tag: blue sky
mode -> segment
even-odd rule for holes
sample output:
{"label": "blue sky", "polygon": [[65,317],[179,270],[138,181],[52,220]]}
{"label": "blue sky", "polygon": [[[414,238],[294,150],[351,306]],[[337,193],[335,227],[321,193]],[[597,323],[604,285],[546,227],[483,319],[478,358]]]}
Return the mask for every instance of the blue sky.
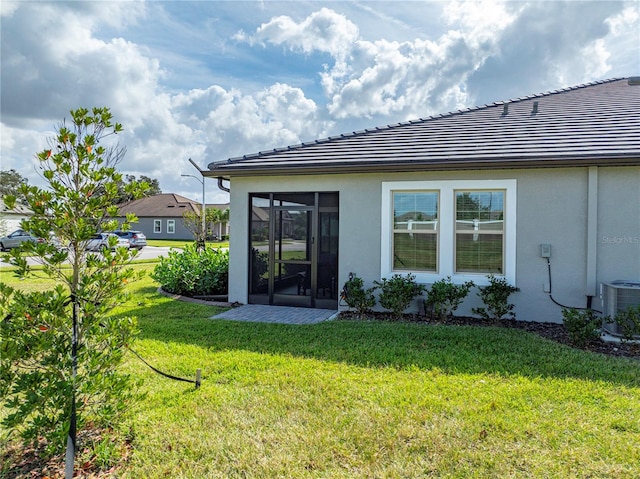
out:
{"label": "blue sky", "polygon": [[[640,75],[640,3],[636,1],[437,2],[421,1],[302,2],[202,1],[13,2],[1,1],[1,170],[15,168],[33,183],[42,184],[36,172],[34,154],[45,147],[55,125],[77,107],[108,106],[126,130],[120,139],[129,151],[119,167],[124,173],[157,177],[164,192],[175,192],[199,201],[202,187],[193,179],[179,176],[195,172],[187,157],[204,167],[209,162],[339,134],[615,77]],[[227,197],[211,181],[207,189],[207,202],[223,202]]]}

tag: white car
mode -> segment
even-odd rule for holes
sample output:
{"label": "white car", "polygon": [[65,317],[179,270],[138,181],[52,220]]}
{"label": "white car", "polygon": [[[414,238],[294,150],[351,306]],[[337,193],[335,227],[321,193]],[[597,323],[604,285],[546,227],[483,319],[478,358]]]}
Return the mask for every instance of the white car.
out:
{"label": "white car", "polygon": [[122,238],[112,233],[99,233],[90,238],[86,243],[85,249],[89,251],[100,251],[104,248],[109,248],[109,238],[112,237],[118,238],[115,247],[111,249],[114,249],[119,247],[130,248],[130,243],[126,238]]}

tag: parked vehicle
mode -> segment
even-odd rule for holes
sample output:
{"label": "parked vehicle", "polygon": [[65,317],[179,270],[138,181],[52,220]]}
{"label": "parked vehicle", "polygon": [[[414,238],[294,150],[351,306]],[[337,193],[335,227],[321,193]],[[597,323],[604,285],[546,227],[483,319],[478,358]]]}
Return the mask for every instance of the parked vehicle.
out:
{"label": "parked vehicle", "polygon": [[130,248],[136,248],[141,250],[143,247],[147,245],[147,240],[145,235],[141,231],[133,230],[126,231],[114,231],[114,234],[118,235],[119,237],[124,238],[129,241]]}
{"label": "parked vehicle", "polygon": [[34,242],[42,242],[43,240],[34,236],[27,232],[21,229],[19,229],[4,237],[0,238],[0,251],[5,251],[14,248],[19,247],[22,243],[27,241]]}
{"label": "parked vehicle", "polygon": [[54,232],[50,232],[48,242],[54,246],[55,248],[60,249],[64,248],[63,244],[62,243],[58,237],[56,236]]}
{"label": "parked vehicle", "polygon": [[110,249],[114,249],[120,247],[129,248],[130,246],[129,241],[113,233],[99,233],[90,238],[86,243],[85,249],[89,251],[100,251],[105,248],[109,248],[109,237],[117,237],[117,242],[115,246]]}

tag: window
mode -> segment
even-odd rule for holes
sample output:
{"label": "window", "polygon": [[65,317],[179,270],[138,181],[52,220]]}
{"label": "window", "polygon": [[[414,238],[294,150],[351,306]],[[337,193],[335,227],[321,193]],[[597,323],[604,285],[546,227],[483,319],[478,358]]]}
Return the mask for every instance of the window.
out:
{"label": "window", "polygon": [[489,191],[455,191],[456,206],[455,220],[455,273],[485,273],[504,274],[504,190],[491,190]]}
{"label": "window", "polygon": [[154,233],[161,233],[162,231],[161,224],[161,220],[157,219],[155,220],[154,221]]}
{"label": "window", "polygon": [[175,232],[175,220],[167,220],[167,233],[170,234],[174,234]]}
{"label": "window", "polygon": [[399,270],[437,271],[437,236],[438,214],[438,192],[420,191],[409,191],[405,192],[393,192],[393,270]]}
{"label": "window", "polygon": [[456,282],[472,280],[480,285],[488,284],[486,277],[491,273],[503,276],[511,283],[515,284],[516,180],[457,180],[453,181],[430,181],[382,182],[382,231],[381,276],[388,277],[395,273],[413,273],[419,282],[430,283],[449,276]]}

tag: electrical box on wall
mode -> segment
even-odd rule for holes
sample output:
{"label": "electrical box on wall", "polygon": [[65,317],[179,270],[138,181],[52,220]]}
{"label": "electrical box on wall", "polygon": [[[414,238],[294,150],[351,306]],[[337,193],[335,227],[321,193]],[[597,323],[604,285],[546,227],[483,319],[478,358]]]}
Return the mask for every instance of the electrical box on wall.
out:
{"label": "electrical box on wall", "polygon": [[543,258],[549,258],[551,255],[551,245],[549,244],[540,244],[540,256]]}

